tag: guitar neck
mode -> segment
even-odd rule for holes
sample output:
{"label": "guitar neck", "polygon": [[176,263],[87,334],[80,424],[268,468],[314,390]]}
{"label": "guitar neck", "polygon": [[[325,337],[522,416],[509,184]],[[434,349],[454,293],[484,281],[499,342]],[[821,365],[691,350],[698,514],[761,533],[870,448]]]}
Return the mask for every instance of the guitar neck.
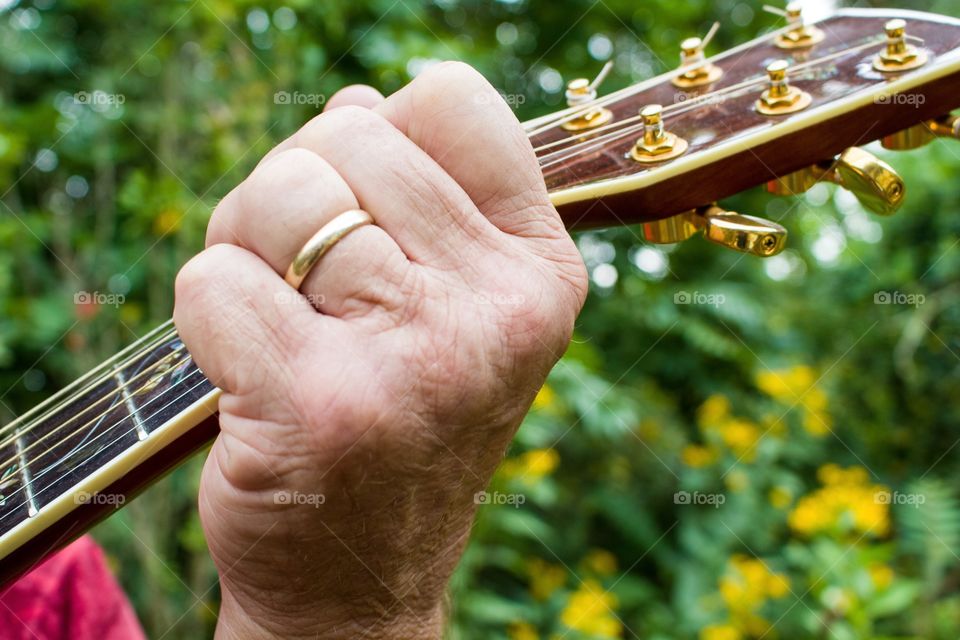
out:
{"label": "guitar neck", "polygon": [[8,582],[31,568],[32,564],[85,532],[215,437],[218,429],[215,415],[218,392],[197,367],[174,330],[162,327],[21,418],[0,428],[0,583]]}

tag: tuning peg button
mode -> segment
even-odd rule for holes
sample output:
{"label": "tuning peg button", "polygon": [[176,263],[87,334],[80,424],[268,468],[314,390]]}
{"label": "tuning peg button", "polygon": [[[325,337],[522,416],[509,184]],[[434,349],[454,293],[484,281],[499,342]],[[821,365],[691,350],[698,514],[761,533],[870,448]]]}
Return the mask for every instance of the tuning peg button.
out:
{"label": "tuning peg button", "polygon": [[893,214],[902,206],[906,193],[906,188],[903,180],[891,166],[874,155],[858,147],[851,147],[845,151],[833,162],[816,165],[770,182],[767,186],[768,191],[777,195],[800,195],[819,182],[832,182],[852,192],[865,208],[879,215],[888,216]]}
{"label": "tuning peg button", "polygon": [[851,147],[838,158],[835,167],[836,182],[842,187],[852,192],[867,209],[877,214],[886,216],[893,215],[903,204],[906,193],[906,187],[904,181],[891,166],[870,153],[858,147]]}
{"label": "tuning peg button", "polygon": [[661,220],[643,224],[644,237],[651,242],[661,244],[672,244],[686,240],[699,232],[708,240],[716,244],[741,252],[763,257],[769,257],[780,253],[785,247],[787,235],[786,229],[780,225],[770,221],[725,210],[714,204]]}
{"label": "tuning peg button", "polygon": [[945,116],[937,119],[928,121],[883,138],[882,145],[886,148],[892,150],[913,150],[924,146],[939,138],[951,138],[960,141],[960,116]]}

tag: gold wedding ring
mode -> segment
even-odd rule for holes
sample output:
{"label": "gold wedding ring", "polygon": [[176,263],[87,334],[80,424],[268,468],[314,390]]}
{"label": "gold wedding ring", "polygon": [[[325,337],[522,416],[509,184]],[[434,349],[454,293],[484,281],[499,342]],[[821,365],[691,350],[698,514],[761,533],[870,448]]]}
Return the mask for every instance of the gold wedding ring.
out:
{"label": "gold wedding ring", "polygon": [[284,278],[287,283],[298,290],[310,272],[318,262],[337,242],[356,229],[373,223],[373,219],[368,212],[358,209],[353,209],[342,213],[326,224],[304,245],[289,267]]}

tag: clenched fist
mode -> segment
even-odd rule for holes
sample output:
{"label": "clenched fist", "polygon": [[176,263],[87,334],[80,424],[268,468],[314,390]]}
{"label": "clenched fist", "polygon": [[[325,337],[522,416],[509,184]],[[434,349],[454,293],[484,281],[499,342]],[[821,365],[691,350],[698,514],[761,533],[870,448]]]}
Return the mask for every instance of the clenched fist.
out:
{"label": "clenched fist", "polygon": [[[203,371],[222,391],[219,435],[204,467],[199,503],[210,550],[220,573],[223,600],[218,638],[437,638],[441,635],[444,590],[467,539],[474,513],[473,495],[484,488],[545,377],[565,349],[587,290],[584,266],[548,197],[531,144],[510,109],[479,73],[460,63],[443,63],[385,100],[369,88],[351,87],[332,98],[328,109],[268,154],[250,176],[218,204],[209,227],[206,249],[183,268],[177,280],[175,320],[183,339]],[[318,229],[343,212],[361,207],[376,221],[345,236],[318,262],[297,292],[282,279],[289,264]]]}

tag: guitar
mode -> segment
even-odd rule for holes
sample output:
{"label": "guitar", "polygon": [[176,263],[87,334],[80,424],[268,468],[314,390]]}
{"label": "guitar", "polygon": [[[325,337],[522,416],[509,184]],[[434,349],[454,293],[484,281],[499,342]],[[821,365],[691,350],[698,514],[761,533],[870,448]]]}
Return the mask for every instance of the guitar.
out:
{"label": "guitar", "polygon": [[[852,190],[866,207],[883,216],[896,212],[906,196],[906,187],[892,168],[857,145],[880,139],[887,149],[911,150],[941,137],[960,139],[960,119],[949,112],[960,105],[960,20],[919,12],[849,9],[816,23],[806,23],[794,4],[785,13],[787,26],[717,56],[705,56],[711,35],[682,42],[681,65],[673,71],[604,96],[598,92],[608,66],[594,82],[578,78],[567,85],[568,108],[525,123],[554,203],[569,229],[638,223],[649,242],[676,243],[698,235],[727,248],[766,258],[784,249],[788,233],[780,223],[724,210],[716,202],[757,185],[784,196],[799,194],[820,181],[830,181]],[[219,392],[195,364],[169,321],[29,412],[0,428],[0,582],[8,584],[55,550],[67,544],[216,437]]]}

